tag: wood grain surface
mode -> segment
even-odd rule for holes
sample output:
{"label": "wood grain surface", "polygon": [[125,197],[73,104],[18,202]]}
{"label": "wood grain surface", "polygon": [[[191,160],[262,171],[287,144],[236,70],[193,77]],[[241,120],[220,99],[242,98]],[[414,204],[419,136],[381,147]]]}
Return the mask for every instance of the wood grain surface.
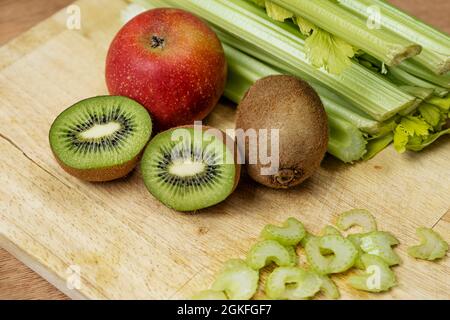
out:
{"label": "wood grain surface", "polygon": [[[1,48],[0,55],[0,81],[7,79],[13,82],[11,89],[24,98],[19,103],[35,104],[30,93],[36,94],[37,104],[43,105],[48,102],[48,108],[37,114],[30,112],[29,116],[37,116],[36,123],[48,127],[56,109],[84,96],[102,93],[105,89],[101,79],[89,80],[88,75],[100,78],[102,65],[89,71],[90,66],[75,62],[75,66],[69,67],[65,64],[66,60],[54,58],[50,67],[67,72],[76,67],[83,67],[87,74],[81,74],[79,70],[71,70],[93,85],[77,84],[67,76],[50,71],[50,81],[37,74],[32,77],[40,85],[28,92],[18,89],[17,85],[28,80],[26,74],[18,76],[11,73],[24,70],[39,61],[47,63],[51,50],[72,48],[70,41],[76,39],[80,44],[80,48],[73,48],[76,54],[88,57],[93,56],[90,62],[101,63],[108,41],[100,37],[111,38],[113,27],[104,26],[108,15],[87,12],[88,24],[81,35],[59,31],[65,14],[60,13],[15,41],[6,48]],[[256,236],[259,228],[266,222],[281,220],[287,214],[294,214],[294,210],[316,210],[319,217],[305,219],[313,230],[330,219],[338,210],[354,205],[363,205],[355,194],[347,198],[344,191],[352,191],[352,179],[365,178],[365,170],[372,170],[377,177],[367,183],[366,190],[359,196],[370,197],[370,190],[376,193],[382,191],[369,184],[381,182],[387,174],[394,179],[403,178],[394,170],[401,170],[405,164],[412,168],[411,175],[421,172],[428,177],[429,172],[421,168],[421,164],[433,162],[438,169],[448,163],[439,161],[449,158],[448,147],[443,141],[420,156],[411,156],[397,163],[398,156],[389,149],[370,163],[355,169],[346,168],[332,159],[327,159],[321,172],[301,190],[286,193],[282,195],[261,189],[248,181],[244,181],[241,192],[266,203],[265,207],[254,203],[263,212],[269,207],[273,212],[264,217],[257,216],[259,220],[257,226],[245,228],[235,250],[230,246],[212,245],[212,251],[228,255],[243,253]],[[0,146],[2,158],[2,179],[6,179],[8,190],[1,190],[0,201],[6,201],[8,195],[17,201],[23,201],[24,205],[8,202],[8,209],[24,213],[31,209],[40,211],[39,203],[45,195],[61,196],[61,203],[66,201],[62,194],[77,192],[70,199],[75,203],[83,202],[87,194],[99,191],[98,198],[94,202],[98,207],[98,211],[108,215],[103,206],[104,199],[113,196],[121,196],[120,192],[137,188],[137,203],[129,214],[145,222],[147,218],[142,215],[149,207],[142,204],[149,199],[142,191],[142,187],[137,173],[116,185],[107,184],[102,192],[96,187],[75,181],[63,175],[47,155],[47,146],[36,147],[30,134],[20,132],[17,122],[24,116],[2,109],[2,115],[14,129],[12,133],[2,124]],[[402,255],[407,262],[399,271],[401,280],[417,287],[412,293],[408,288],[397,288],[392,295],[370,296],[346,290],[344,296],[360,298],[406,298],[448,298],[448,258],[436,265],[419,262],[416,266]],[[66,297],[35,273],[0,248],[0,299],[58,299]],[[385,194],[386,203],[377,205],[368,203],[376,210],[386,209],[389,213],[380,213],[380,217],[390,219],[381,224],[392,230],[398,230],[398,223],[404,223],[401,238],[406,243],[415,242],[413,228],[418,223],[434,227],[443,234],[450,235],[450,217],[449,204],[445,195],[436,203],[430,204],[431,208],[425,205],[429,200],[419,195],[413,202],[420,206],[414,209],[414,219],[404,219],[392,214],[394,209],[408,210],[408,204],[395,208],[388,208],[391,195]],[[3,43],[63,6],[70,1],[10,1],[0,0],[0,43]],[[164,284],[156,293],[146,290],[144,298],[160,297],[175,298],[185,297],[198,287],[206,284],[222,259],[209,260],[201,250],[191,252],[203,256],[201,264],[193,263],[177,250],[166,244],[168,250],[172,250],[166,265],[178,264],[187,269],[186,277],[179,276],[179,285]],[[99,283],[105,292],[96,291],[95,285],[82,291],[85,296],[97,298],[125,297],[118,293],[112,296],[107,285],[118,277],[124,277],[123,271],[112,269],[102,253],[106,250],[116,252],[110,255],[115,263],[124,264],[120,253],[126,250],[117,245],[122,239],[110,239],[110,244],[92,253],[67,252],[61,256],[72,256],[73,261],[85,266],[93,272],[94,276],[86,282]],[[229,238],[219,230],[222,222],[241,231],[241,226],[224,216],[233,214],[233,210],[220,207],[202,216],[186,217],[167,213],[183,224],[190,224],[193,230],[188,230],[193,237],[199,237],[198,243],[209,250],[217,235],[219,239]],[[448,32],[450,28],[448,17],[450,1],[403,1],[392,1],[407,11]],[[210,118],[211,123],[232,123],[232,112],[228,106],[220,106]],[[236,194],[228,205],[237,207],[239,211],[251,210],[250,201]],[[429,272],[423,277],[430,281],[443,280],[432,289],[424,288],[424,281],[414,271],[423,269]],[[339,195],[328,198],[326,188],[314,185],[328,184],[330,177],[336,185]],[[34,263],[30,256],[23,255],[19,257],[41,273],[47,273],[40,268],[43,261]],[[62,277],[68,263],[47,257],[53,268],[61,267],[59,272]],[[0,91],[1,105],[18,103],[4,91]],[[301,200],[296,199],[312,192],[323,201]],[[68,206],[51,208],[46,211],[72,210],[75,215],[81,209]],[[39,89],[45,85],[52,87],[49,93],[58,95],[54,101]],[[58,87],[55,81],[68,81],[73,88]],[[122,213],[119,225],[131,223],[126,214]],[[16,254],[21,252],[3,240],[3,245]],[[22,235],[18,243],[29,243],[35,240]],[[96,49],[87,48],[89,41],[99,40]],[[41,244],[33,242],[34,254],[42,249]],[[47,43],[37,40],[42,36],[56,39]],[[111,10],[119,10],[123,3],[118,0]],[[130,288],[129,297],[142,297]],[[18,199],[16,191],[28,190],[30,194],[22,194]],[[100,6],[86,5],[87,9],[98,10]],[[134,234],[140,230],[134,225],[129,227]],[[141,261],[144,266],[149,264],[136,256],[133,261]],[[70,223],[70,217],[62,217],[61,222]],[[31,216],[30,226],[39,224],[40,220],[33,221]],[[154,209],[167,212],[156,203]],[[428,182],[438,183],[441,176]],[[159,234],[151,228],[145,232]],[[100,25],[99,29],[93,30],[94,23]],[[14,218],[1,216],[9,222]],[[215,218],[213,212],[219,213],[221,217]],[[404,191],[405,200],[410,189]],[[59,233],[52,229],[52,237]],[[152,242],[151,235],[145,242]],[[162,236],[163,241],[172,240]],[[228,239],[234,244],[237,239]],[[434,276],[429,279],[430,271]],[[33,234],[32,230],[24,234]],[[165,265],[160,260],[158,265]],[[8,230],[14,234],[18,231]],[[167,228],[168,233],[174,232]],[[438,191],[444,191],[438,186]]]}

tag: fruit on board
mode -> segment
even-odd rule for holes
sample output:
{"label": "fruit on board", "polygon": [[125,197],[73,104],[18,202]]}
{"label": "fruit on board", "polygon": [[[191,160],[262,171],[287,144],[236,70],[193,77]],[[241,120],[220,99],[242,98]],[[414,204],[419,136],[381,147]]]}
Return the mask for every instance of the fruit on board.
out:
{"label": "fruit on board", "polygon": [[226,60],[222,46],[215,33],[200,19],[192,14],[182,10],[166,8],[159,8],[144,12],[131,20],[120,30],[111,43],[106,60],[106,83],[111,94],[130,97],[145,106],[151,114],[156,131],[162,131],[176,126],[193,124],[194,120],[201,120],[209,114],[224,91],[227,75],[227,67]]}
{"label": "fruit on board", "polygon": [[[312,87],[307,83],[295,77],[283,75],[277,75],[267,77],[257,81],[248,91],[238,107],[236,125],[236,129],[241,129],[245,133],[249,130],[257,130],[257,143],[251,143],[249,136],[245,136],[245,152],[247,172],[255,181],[272,188],[288,188],[298,185],[308,178],[318,169],[327,149],[328,139],[328,129],[326,113],[319,97]],[[277,171],[262,174],[262,169],[268,166],[260,161],[261,148],[267,148],[267,155],[271,156],[278,152],[279,164]],[[261,130],[267,130],[267,136],[271,137],[270,131],[278,128],[279,134],[277,148],[272,151],[272,139],[267,138],[267,143],[261,143]],[[259,155],[257,161],[251,161],[251,151]]]}
{"label": "fruit on board", "polygon": [[144,153],[141,163],[141,169],[145,184],[150,193],[167,206],[178,211],[193,211],[212,206],[226,199],[235,189],[240,177],[240,167],[234,140],[218,129],[204,126],[183,126],[165,131],[155,136],[148,145]]}
{"label": "fruit on board", "polygon": [[83,100],[73,105],[61,113],[52,124],[49,135],[50,146],[57,160],[64,170],[74,176],[87,181],[110,181],[125,176],[135,167],[144,148],[150,138],[152,130],[151,118],[145,108],[138,103],[126,97],[114,96],[100,96]]}

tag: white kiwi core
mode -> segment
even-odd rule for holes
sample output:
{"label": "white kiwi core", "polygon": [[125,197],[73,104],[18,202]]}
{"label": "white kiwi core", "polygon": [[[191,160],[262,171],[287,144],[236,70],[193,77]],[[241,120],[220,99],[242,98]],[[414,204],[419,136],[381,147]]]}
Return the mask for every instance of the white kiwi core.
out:
{"label": "white kiwi core", "polygon": [[168,168],[169,173],[176,176],[183,177],[194,176],[201,173],[206,169],[206,165],[202,162],[198,161],[193,161],[190,159],[178,159],[173,161],[171,165]]}
{"label": "white kiwi core", "polygon": [[96,139],[103,138],[101,137],[109,136],[121,129],[121,124],[117,122],[108,122],[110,123],[102,124],[96,124],[92,127],[87,130],[80,133],[80,137],[87,140]]}

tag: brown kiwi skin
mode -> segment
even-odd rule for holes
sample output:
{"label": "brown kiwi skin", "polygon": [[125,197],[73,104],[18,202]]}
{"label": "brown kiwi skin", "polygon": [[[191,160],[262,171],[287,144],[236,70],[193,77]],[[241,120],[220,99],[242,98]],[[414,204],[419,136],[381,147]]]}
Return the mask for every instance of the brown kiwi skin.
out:
{"label": "brown kiwi skin", "polygon": [[[241,175],[241,168],[240,161],[237,160],[240,159],[241,154],[240,156],[239,150],[237,147],[236,140],[233,145],[234,150],[231,150],[229,146],[226,147],[232,151],[234,155],[235,173],[235,179],[234,186],[231,193],[236,189],[239,183]],[[226,138],[232,139],[231,137],[221,130],[217,128],[209,126],[202,125],[201,128],[203,132],[208,130],[211,129],[218,130],[221,134],[223,136],[217,137],[219,138],[225,143],[227,142]],[[194,129],[199,127],[198,126],[190,125],[183,125],[185,126],[180,126],[175,128],[175,129],[182,128],[190,128]],[[174,129],[169,129],[172,130]]]}
{"label": "brown kiwi skin", "polygon": [[60,166],[68,173],[73,176],[82,180],[92,182],[105,182],[115,180],[123,177],[130,173],[134,169],[138,163],[142,154],[142,151],[140,154],[127,162],[120,165],[115,166],[111,167],[90,169],[78,169],[70,167],[66,165],[59,159],[55,153],[53,153],[55,158]]}
{"label": "brown kiwi skin", "polygon": [[[265,167],[258,160],[258,164],[248,164],[248,139],[246,139],[246,166],[249,176],[259,183],[272,188],[290,188],[298,185],[310,177],[319,168],[327,149],[328,141],[328,126],[327,117],[322,102],[313,88],[306,82],[295,77],[283,75],[275,75],[258,80],[248,91],[238,107],[236,119],[236,129],[269,129],[279,129],[280,144],[279,149],[279,156],[280,164],[278,172],[273,175],[261,175],[261,168]],[[268,155],[272,154],[268,145]]]}

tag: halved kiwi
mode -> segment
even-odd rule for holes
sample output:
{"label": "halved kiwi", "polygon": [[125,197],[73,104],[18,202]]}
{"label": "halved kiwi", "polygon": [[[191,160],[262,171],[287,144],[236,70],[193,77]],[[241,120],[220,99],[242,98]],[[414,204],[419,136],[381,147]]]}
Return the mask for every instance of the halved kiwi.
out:
{"label": "halved kiwi", "polygon": [[152,129],[152,123],[149,115],[145,108],[135,101],[125,97],[117,96],[100,96],[83,100],[73,105],[61,113],[52,124],[49,135],[50,145],[57,160],[64,170],[74,176],[87,181],[110,181],[125,176],[134,168],[138,161],[141,153],[150,138]]}
{"label": "halved kiwi", "polygon": [[142,172],[145,184],[150,193],[167,206],[178,211],[193,211],[214,205],[226,199],[234,190],[240,178],[240,165],[236,163],[235,146],[234,142],[218,129],[202,126],[197,127],[187,126],[171,129],[163,132],[154,137],[148,145],[144,153],[141,163]]}

